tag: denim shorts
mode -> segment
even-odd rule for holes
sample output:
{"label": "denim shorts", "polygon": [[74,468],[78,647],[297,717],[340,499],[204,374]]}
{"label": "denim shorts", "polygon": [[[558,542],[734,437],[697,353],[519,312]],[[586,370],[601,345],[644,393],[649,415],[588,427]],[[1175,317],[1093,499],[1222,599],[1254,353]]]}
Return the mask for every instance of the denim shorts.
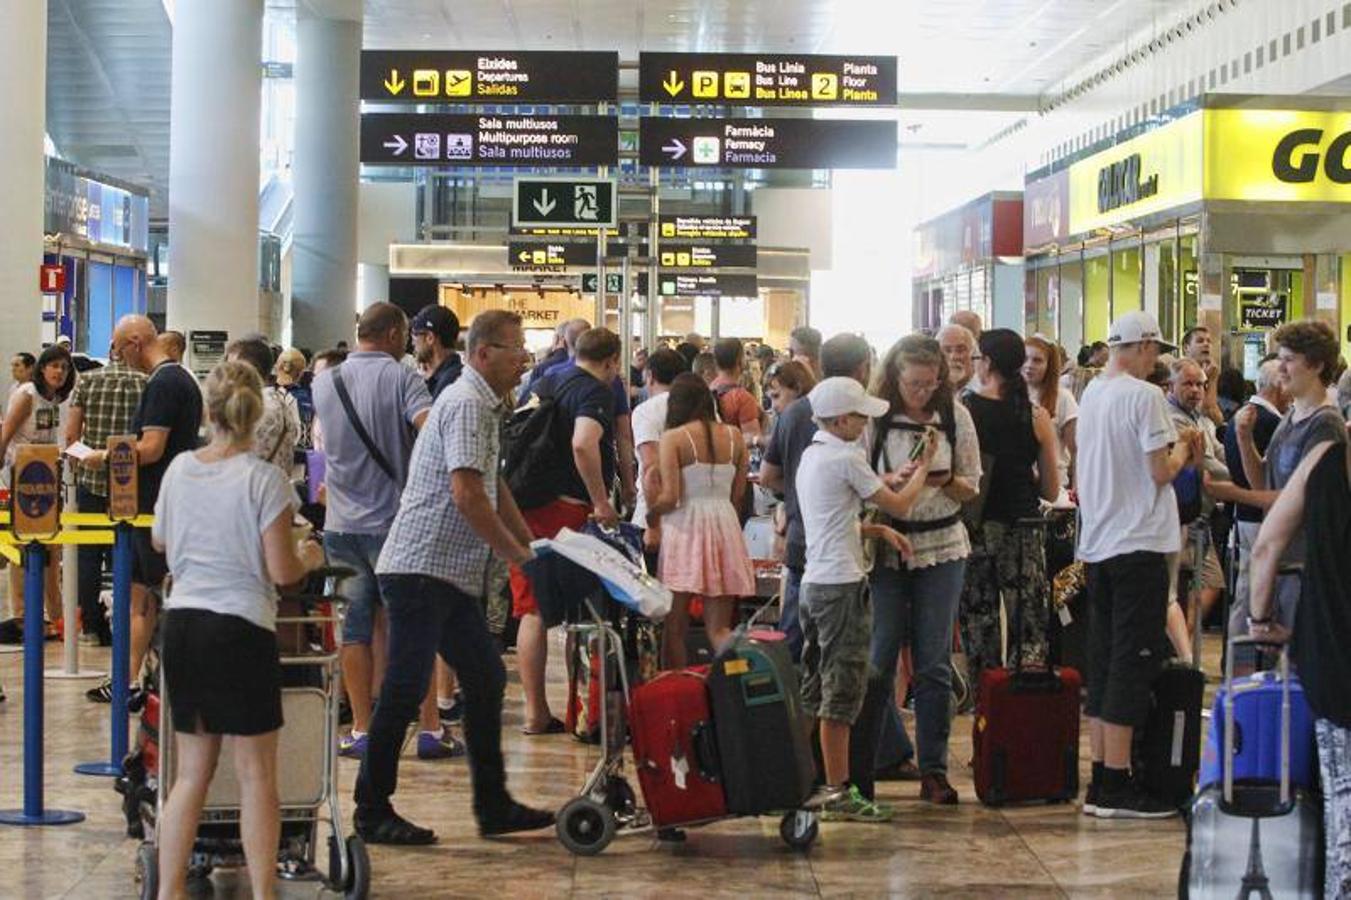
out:
{"label": "denim shorts", "polygon": [[355,534],[324,532],[323,541],[328,564],[334,566],[344,566],[353,569],[356,574],[339,582],[338,593],[346,600],[343,621],[342,644],[347,645],[356,644],[371,645],[376,611],[381,604],[381,596],[375,570],[386,536],[382,534]]}
{"label": "denim shorts", "polygon": [[802,686],[803,706],[807,716],[852,724],[862,708],[869,678],[872,610],[867,581],[843,584],[818,584],[806,582],[802,583],[799,611],[804,640],[802,659],[804,674]]}

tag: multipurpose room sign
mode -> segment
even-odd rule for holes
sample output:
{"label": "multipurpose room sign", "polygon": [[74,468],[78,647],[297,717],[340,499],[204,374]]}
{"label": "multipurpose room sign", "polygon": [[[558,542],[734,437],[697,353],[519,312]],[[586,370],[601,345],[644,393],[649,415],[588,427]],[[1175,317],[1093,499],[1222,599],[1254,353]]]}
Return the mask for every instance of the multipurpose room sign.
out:
{"label": "multipurpose room sign", "polygon": [[613,116],[403,113],[362,113],[360,125],[361,163],[418,166],[596,166],[617,164],[618,121]]}
{"label": "multipurpose room sign", "polygon": [[618,54],[613,52],[365,50],[361,53],[360,99],[394,103],[508,103],[531,102],[575,103],[615,102],[618,94]]}
{"label": "multipurpose room sign", "polygon": [[897,102],[897,57],[790,54],[640,53],[639,101],[664,103],[715,102],[748,106],[894,106]]}

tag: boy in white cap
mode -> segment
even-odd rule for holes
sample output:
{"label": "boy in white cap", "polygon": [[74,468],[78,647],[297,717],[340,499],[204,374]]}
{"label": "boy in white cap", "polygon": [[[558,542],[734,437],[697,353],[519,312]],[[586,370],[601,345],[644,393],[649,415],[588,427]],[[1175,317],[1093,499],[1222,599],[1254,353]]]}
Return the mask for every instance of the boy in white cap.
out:
{"label": "boy in white cap", "polygon": [[1080,402],[1076,472],[1080,511],[1078,557],[1087,563],[1090,622],[1087,656],[1089,674],[1087,708],[1094,771],[1083,805],[1084,812],[1103,818],[1160,818],[1177,814],[1176,805],[1146,793],[1130,772],[1133,729],[1143,723],[1151,705],[1151,685],[1161,663],[1169,593],[1167,555],[1180,550],[1180,525],[1171,483],[1195,452],[1200,459],[1199,431],[1187,430],[1179,434],[1170,418],[1163,393],[1143,378],[1153,370],[1160,353],[1177,349],[1161,339],[1158,323],[1148,314],[1136,310],[1114,321],[1108,335],[1109,359],[1102,373],[1087,386]]}
{"label": "boy in white cap", "polygon": [[825,784],[812,798],[811,805],[822,806],[826,820],[885,822],[892,814],[863,797],[857,787],[849,785],[849,729],[861,710],[867,685],[872,617],[864,560],[863,537],[879,538],[908,558],[911,547],[901,534],[887,526],[861,524],[860,517],[866,500],[894,518],[904,517],[921,492],[936,445],[932,434],[898,492],[872,470],[859,439],[870,419],[889,414],[888,402],[868,395],[861,384],[852,378],[834,377],[821,381],[809,395],[812,412],[819,429],[803,456],[795,479],[807,546],[800,612],[804,637],[802,690],[804,709],[819,722]]}

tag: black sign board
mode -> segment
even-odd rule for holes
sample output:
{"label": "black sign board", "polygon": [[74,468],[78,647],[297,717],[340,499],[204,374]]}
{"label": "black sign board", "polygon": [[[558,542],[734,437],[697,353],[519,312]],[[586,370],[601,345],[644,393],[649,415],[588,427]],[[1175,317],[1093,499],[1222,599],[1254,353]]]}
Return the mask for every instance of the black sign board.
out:
{"label": "black sign board", "polygon": [[618,93],[618,54],[613,52],[511,51],[492,52],[468,51],[366,50],[361,52],[360,99],[396,103],[573,103],[616,102]]}
{"label": "black sign board", "polygon": [[[753,239],[757,236],[757,221],[756,216],[659,215],[659,235],[661,240],[697,240],[701,241],[716,240]],[[639,234],[645,238],[649,231],[647,223],[640,223]]]}
{"label": "black sign board", "polygon": [[[620,294],[622,290],[622,271],[606,271],[606,294]],[[599,277],[595,271],[582,274],[581,287],[581,294],[595,294]],[[646,294],[648,290],[648,276],[646,271],[637,271],[636,284],[635,290],[642,294]]]}
{"label": "black sign board", "polygon": [[419,166],[595,166],[617,164],[617,120],[611,116],[549,115],[365,113],[361,117],[360,151],[362,163]]}
{"label": "black sign board", "polygon": [[513,225],[509,229],[510,236],[515,237],[521,236],[542,237],[569,237],[596,238],[599,233],[599,229],[595,227],[552,226],[517,226]]}
{"label": "black sign board", "polygon": [[1240,303],[1240,329],[1253,331],[1274,329],[1284,324],[1287,319],[1287,299],[1285,295],[1274,294],[1260,298],[1243,298]]}
{"label": "black sign board", "polygon": [[539,242],[509,241],[508,246],[508,262],[513,269],[536,270],[554,270],[572,266],[594,266],[596,262],[596,244],[592,242]]}
{"label": "black sign board", "polygon": [[897,57],[790,54],[649,53],[639,53],[639,89],[641,102],[676,103],[722,103],[749,106],[896,106],[897,100]]}
{"label": "black sign board", "polygon": [[617,185],[614,180],[587,178],[557,178],[531,177],[514,180],[512,224],[518,226],[582,226],[614,228],[617,222]]}
{"label": "black sign board", "polygon": [[758,260],[757,247],[753,244],[724,244],[692,244],[686,245],[662,244],[659,253],[659,265],[668,268],[695,269],[721,267],[734,267],[755,268]]}
{"label": "black sign board", "polygon": [[721,296],[754,297],[758,295],[758,283],[757,276],[753,274],[699,274],[670,271],[659,271],[658,276],[659,294],[663,296]]}
{"label": "black sign board", "polygon": [[640,161],[643,165],[724,168],[893,169],[897,166],[897,123],[893,121],[837,121],[810,119],[691,119],[645,118],[640,121]]}

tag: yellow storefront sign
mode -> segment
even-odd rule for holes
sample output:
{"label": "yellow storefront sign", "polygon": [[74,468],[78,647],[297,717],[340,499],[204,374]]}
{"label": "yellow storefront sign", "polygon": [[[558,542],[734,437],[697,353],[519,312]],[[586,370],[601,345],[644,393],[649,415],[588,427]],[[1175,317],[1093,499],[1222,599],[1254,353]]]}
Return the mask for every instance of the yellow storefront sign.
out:
{"label": "yellow storefront sign", "polygon": [[1070,166],[1070,233],[1081,234],[1143,217],[1200,200],[1202,196],[1203,119],[1201,115],[1192,115],[1102,151]]}
{"label": "yellow storefront sign", "polygon": [[1212,109],[1205,110],[1205,199],[1292,202],[1351,202],[1351,112],[1278,110]]}

